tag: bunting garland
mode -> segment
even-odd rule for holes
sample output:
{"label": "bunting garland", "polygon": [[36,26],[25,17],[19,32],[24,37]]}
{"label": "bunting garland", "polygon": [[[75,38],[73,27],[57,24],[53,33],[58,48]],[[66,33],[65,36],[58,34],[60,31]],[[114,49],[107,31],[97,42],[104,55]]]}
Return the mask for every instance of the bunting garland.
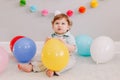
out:
{"label": "bunting garland", "polygon": [[[90,5],[91,8],[95,8],[98,7],[98,1],[96,0],[91,0]],[[80,14],[84,14],[87,10],[88,9],[84,6],[80,6],[78,9],[78,11]],[[29,7],[30,11],[33,13],[38,11],[37,6],[33,5]],[[42,9],[44,10],[41,10],[41,15],[43,16],[47,16],[49,13],[50,12],[46,9]],[[66,11],[65,15],[66,13],[69,17],[73,16],[74,12],[73,10],[70,10]],[[20,0],[19,4],[21,5],[19,6],[25,6],[27,4],[26,0]],[[55,10],[54,15],[61,13],[59,10]]]}

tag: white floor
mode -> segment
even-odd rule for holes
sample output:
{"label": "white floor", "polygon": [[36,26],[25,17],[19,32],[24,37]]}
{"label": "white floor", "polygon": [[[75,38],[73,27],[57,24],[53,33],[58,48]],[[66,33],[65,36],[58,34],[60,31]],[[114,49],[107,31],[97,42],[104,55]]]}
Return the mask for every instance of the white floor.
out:
{"label": "white floor", "polygon": [[8,66],[6,70],[2,73],[0,75],[0,80],[120,80],[120,54],[116,54],[114,58],[109,62],[104,64],[97,64],[90,58],[92,57],[86,57],[76,56],[77,60],[77,63],[74,68],[64,73],[60,76],[55,76],[50,78],[46,76],[44,72],[39,73],[35,73],[31,72],[32,73],[26,73],[18,70],[17,67],[17,63],[14,57],[12,56],[10,57],[10,61]]}

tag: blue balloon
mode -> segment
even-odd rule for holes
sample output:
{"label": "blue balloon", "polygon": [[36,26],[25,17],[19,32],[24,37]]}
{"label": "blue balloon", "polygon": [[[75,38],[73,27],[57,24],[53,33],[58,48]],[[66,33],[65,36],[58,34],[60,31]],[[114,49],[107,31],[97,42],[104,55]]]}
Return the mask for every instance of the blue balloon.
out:
{"label": "blue balloon", "polygon": [[75,39],[76,41],[77,49],[77,53],[82,56],[91,56],[90,51],[90,47],[93,40],[90,36],[86,35],[78,35],[78,37],[77,35]]}
{"label": "blue balloon", "polygon": [[14,45],[13,49],[13,53],[15,57],[18,61],[18,62],[25,63],[29,62],[35,55],[36,51],[36,45],[34,41],[32,39],[28,38],[22,38],[17,41],[16,42]]}

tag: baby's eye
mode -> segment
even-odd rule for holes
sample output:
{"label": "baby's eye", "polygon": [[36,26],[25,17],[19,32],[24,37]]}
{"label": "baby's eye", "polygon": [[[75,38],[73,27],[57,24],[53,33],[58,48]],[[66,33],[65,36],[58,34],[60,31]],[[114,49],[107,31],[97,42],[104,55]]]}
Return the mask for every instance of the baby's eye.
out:
{"label": "baby's eye", "polygon": [[62,23],[62,25],[65,25],[65,23]]}
{"label": "baby's eye", "polygon": [[58,22],[54,24],[60,24]]}

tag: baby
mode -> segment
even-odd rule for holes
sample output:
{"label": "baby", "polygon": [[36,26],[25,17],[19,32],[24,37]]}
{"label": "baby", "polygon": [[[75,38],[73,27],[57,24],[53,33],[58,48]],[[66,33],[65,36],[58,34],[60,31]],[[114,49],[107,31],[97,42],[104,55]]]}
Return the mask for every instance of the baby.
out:
{"label": "baby", "polygon": [[19,71],[20,70],[27,72],[33,72],[31,71],[35,72],[46,71],[47,76],[51,77],[55,75],[58,76],[63,72],[64,72],[70,69],[75,65],[76,61],[74,55],[74,54],[76,50],[76,45],[74,36],[70,33],[70,28],[71,30],[72,23],[69,18],[66,14],[61,13],[61,14],[56,15],[53,19],[52,22],[52,28],[54,32],[54,33],[51,34],[51,37],[47,38],[46,41],[51,38],[56,38],[63,42],[65,44],[68,49],[70,54],[70,58],[68,63],[66,67],[62,70],[58,72],[48,69],[43,65],[41,61],[39,62],[40,61],[36,62],[32,62],[27,64],[18,64]]}

